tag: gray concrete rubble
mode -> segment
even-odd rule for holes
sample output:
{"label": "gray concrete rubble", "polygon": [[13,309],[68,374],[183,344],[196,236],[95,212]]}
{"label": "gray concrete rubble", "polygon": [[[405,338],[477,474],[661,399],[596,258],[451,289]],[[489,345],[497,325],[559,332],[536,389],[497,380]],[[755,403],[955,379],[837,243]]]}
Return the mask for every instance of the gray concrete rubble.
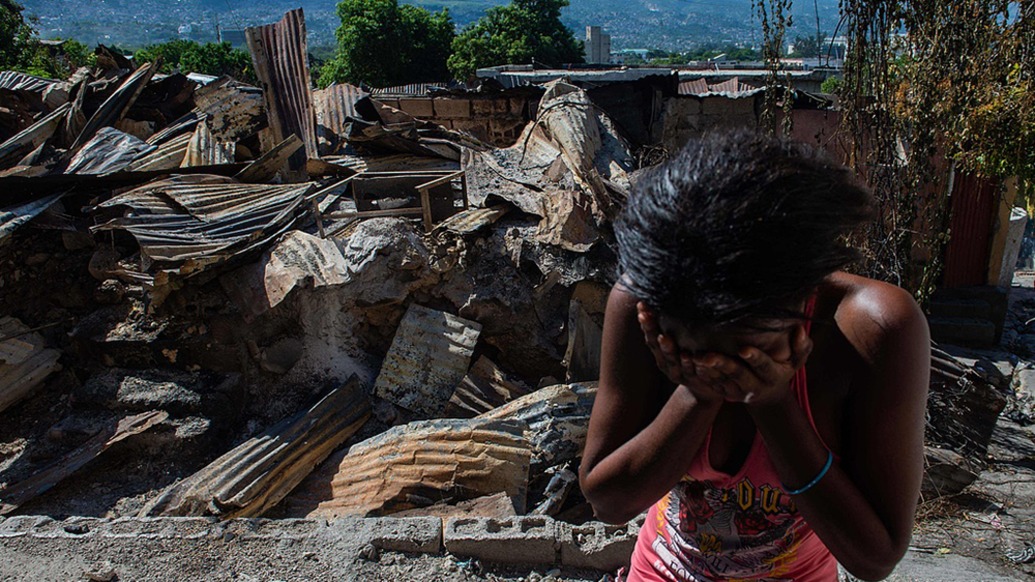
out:
{"label": "gray concrete rubble", "polygon": [[[98,48],[96,64],[61,82],[0,73],[14,88],[0,95],[0,256],[0,515],[0,579],[169,580],[610,580],[628,561],[642,522],[610,526],[597,521],[576,479],[597,387],[604,308],[618,270],[612,225],[639,173],[684,140],[713,126],[757,122],[759,91],[738,97],[678,95],[674,79],[642,79],[633,86],[558,81],[536,86],[399,97],[347,85],[312,90],[306,55],[304,14],[299,10],[247,34],[261,88],[226,77],[202,82]],[[943,345],[933,361],[925,484],[914,545],[892,580],[1008,579],[1035,572],[1021,557],[1032,544],[1035,394],[1035,295],[1015,287],[1004,329],[977,329],[983,337],[1003,336],[998,348],[980,351]],[[963,300],[946,308],[965,315],[974,305]],[[812,104],[806,119],[826,117]]]}

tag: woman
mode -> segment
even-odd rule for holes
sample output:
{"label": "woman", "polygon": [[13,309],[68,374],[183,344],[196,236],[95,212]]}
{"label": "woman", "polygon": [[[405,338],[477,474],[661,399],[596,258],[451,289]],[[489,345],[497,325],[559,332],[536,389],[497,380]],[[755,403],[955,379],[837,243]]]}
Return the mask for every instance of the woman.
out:
{"label": "woman", "polygon": [[847,170],[804,145],[743,131],[700,138],[642,180],[616,226],[622,276],[610,295],[605,317],[600,381],[580,474],[582,488],[600,520],[622,524],[649,508],[632,560],[629,580],[836,580],[838,562],[859,579],[885,578],[907,551],[922,474],[924,421],[929,373],[929,335],[925,318],[910,294],[898,287],[839,271],[856,257],[845,236],[871,217],[870,197]]}

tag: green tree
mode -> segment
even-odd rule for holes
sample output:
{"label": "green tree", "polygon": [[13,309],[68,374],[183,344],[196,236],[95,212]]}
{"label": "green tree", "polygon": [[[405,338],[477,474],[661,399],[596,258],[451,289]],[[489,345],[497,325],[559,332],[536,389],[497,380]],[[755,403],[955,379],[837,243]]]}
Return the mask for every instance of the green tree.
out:
{"label": "green tree", "polygon": [[11,69],[25,71],[33,66],[34,62],[42,56],[41,46],[31,25],[26,22],[22,12],[24,7],[12,0],[0,0],[0,69]]}
{"label": "green tree", "polygon": [[150,45],[134,53],[134,60],[139,63],[154,62],[158,57],[162,59],[161,72],[168,73],[178,70],[184,73],[190,72],[209,75],[228,75],[242,81],[254,82],[255,78],[249,53],[234,49],[229,42],[200,44],[190,40],[174,40],[163,44]]}
{"label": "green tree", "polygon": [[446,62],[455,34],[455,27],[447,9],[436,13],[411,5],[399,5],[397,0],[342,0],[336,8],[342,23],[336,33],[338,48],[336,55],[321,68],[318,78],[321,87],[336,82],[362,83],[380,87],[402,84],[445,80],[449,77]]}
{"label": "green tree", "polygon": [[793,42],[793,51],[791,54],[792,57],[803,58],[810,58],[820,56],[825,43],[825,35],[820,35],[819,37],[806,35],[797,35]]}
{"label": "green tree", "polygon": [[512,4],[490,8],[481,19],[467,27],[453,42],[453,53],[448,62],[449,68],[457,79],[469,79],[478,68],[506,64],[526,64],[535,62],[551,66],[584,62],[584,49],[582,41],[577,40],[572,32],[560,20],[561,9],[569,5],[569,0],[512,0]]}

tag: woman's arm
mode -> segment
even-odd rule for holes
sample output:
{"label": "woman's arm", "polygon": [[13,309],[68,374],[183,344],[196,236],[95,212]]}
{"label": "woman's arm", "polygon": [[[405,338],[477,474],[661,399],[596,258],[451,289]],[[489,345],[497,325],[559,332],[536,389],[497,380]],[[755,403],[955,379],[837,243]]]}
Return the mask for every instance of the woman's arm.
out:
{"label": "woman's arm", "polygon": [[[854,388],[845,409],[842,463],[835,463],[816,485],[793,499],[807,522],[842,565],[857,577],[871,581],[886,578],[902,558],[910,540],[923,469],[923,439],[930,364],[930,344],[928,328],[922,312],[907,292],[891,285],[877,284],[864,289],[837,323],[862,357],[868,373],[854,382]],[[828,454],[799,405],[791,398],[748,406],[785,487],[800,487],[812,481],[824,464]]]}
{"label": "woman's arm", "polygon": [[615,523],[627,522],[662,497],[683,477],[714,420],[722,401],[718,399],[703,400],[682,384],[668,395],[663,389],[666,381],[644,339],[644,335],[637,318],[637,300],[617,284],[610,295],[605,315],[601,357],[601,375],[591,418],[580,473],[582,491],[600,520]]}

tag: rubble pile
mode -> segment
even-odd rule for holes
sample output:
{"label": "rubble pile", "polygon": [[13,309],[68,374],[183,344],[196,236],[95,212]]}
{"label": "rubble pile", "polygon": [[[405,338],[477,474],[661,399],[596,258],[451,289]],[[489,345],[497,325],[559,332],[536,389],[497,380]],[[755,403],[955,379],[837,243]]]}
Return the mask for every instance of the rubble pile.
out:
{"label": "rubble pile", "polygon": [[[134,63],[100,46],[96,65],[63,82],[0,73],[0,188],[6,195],[0,215],[0,462],[0,512],[103,515],[334,517],[348,515],[550,515],[579,524],[593,518],[575,478],[595,392],[604,304],[617,270],[610,225],[625,201],[636,166],[631,148],[609,116],[578,86],[558,80],[546,86],[535,118],[511,147],[498,148],[380,103],[364,90],[347,85],[311,90],[305,49],[304,19],[296,10],[276,24],[247,31],[260,88],[225,78],[197,81],[183,74],[157,75],[158,63]],[[980,457],[980,446],[951,454]],[[946,419],[955,401],[942,399]]]}

